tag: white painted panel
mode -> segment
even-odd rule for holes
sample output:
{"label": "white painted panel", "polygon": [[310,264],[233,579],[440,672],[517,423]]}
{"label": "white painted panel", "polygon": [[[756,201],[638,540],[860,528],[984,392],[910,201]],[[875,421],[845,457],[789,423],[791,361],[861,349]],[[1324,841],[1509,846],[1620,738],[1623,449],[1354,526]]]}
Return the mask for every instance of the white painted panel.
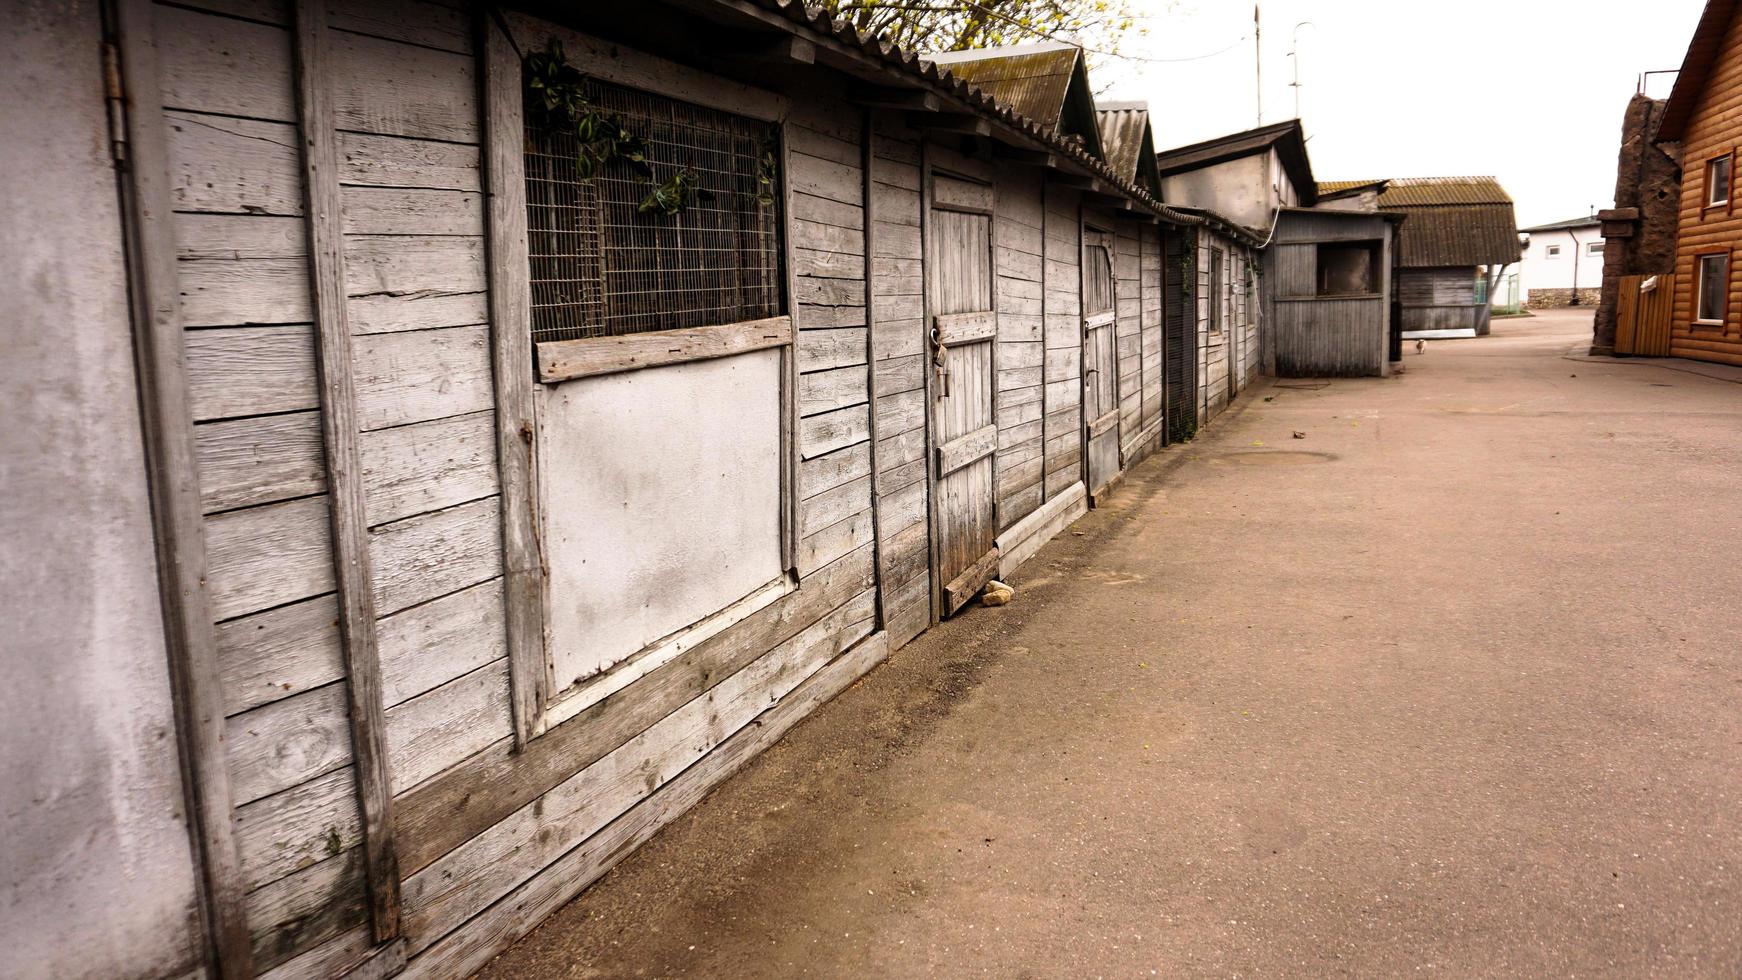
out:
{"label": "white painted panel", "polygon": [[780,576],[780,350],[765,351],[574,381],[540,388],[538,442],[541,503],[549,568],[549,634],[557,692],[726,607]]}

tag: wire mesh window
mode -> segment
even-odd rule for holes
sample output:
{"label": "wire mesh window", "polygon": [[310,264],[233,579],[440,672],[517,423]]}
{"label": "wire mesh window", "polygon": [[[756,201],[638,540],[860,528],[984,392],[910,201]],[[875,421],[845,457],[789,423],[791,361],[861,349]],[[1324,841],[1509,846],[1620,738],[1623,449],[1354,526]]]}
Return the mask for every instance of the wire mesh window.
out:
{"label": "wire mesh window", "polygon": [[[764,176],[779,182],[768,161],[778,160],[776,125],[616,85],[588,79],[586,96],[594,110],[621,117],[629,131],[644,140],[651,179],[625,160],[610,161],[588,179],[581,175],[578,140],[572,131],[542,126],[529,107],[524,149],[531,289],[531,326],[533,343],[732,323],[778,315],[781,303],[778,187],[761,183]],[[654,188],[686,170],[695,176],[694,190],[678,213],[640,209]]]}

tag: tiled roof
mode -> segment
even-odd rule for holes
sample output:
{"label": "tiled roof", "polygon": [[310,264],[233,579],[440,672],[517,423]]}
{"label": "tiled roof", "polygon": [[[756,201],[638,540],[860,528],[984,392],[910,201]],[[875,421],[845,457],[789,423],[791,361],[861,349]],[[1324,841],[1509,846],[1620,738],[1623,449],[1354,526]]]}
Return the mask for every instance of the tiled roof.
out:
{"label": "tiled roof", "polygon": [[1041,43],[967,50],[925,55],[925,59],[948,69],[953,76],[972,85],[1018,113],[1054,131],[1082,136],[1088,150],[1099,155],[1105,152],[1096,123],[1093,98],[1081,49],[1063,43]]}

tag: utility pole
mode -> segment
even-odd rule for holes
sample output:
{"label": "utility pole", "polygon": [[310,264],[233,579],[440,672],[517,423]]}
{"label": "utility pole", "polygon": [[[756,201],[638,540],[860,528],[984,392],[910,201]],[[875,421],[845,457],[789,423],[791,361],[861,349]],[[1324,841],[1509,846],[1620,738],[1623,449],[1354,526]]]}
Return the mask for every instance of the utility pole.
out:
{"label": "utility pole", "polygon": [[1261,128],[1263,124],[1262,101],[1262,68],[1261,45],[1261,24],[1259,3],[1255,0],[1254,7],[1255,74],[1256,108],[1257,126]]}
{"label": "utility pole", "polygon": [[1290,85],[1294,90],[1294,118],[1298,120],[1301,116],[1301,90],[1302,84],[1300,80],[1298,45],[1298,32],[1301,27],[1316,26],[1311,21],[1303,21],[1296,24],[1291,35],[1291,48],[1289,56],[1293,62],[1293,80]]}

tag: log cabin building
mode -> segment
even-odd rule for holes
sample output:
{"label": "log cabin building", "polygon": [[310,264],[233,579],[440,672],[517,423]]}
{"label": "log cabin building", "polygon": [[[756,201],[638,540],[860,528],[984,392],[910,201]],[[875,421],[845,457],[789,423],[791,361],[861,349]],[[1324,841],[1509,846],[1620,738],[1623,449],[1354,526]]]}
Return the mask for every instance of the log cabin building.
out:
{"label": "log cabin building", "polygon": [[1707,0],[1658,126],[1655,142],[1679,146],[1681,196],[1673,270],[1675,294],[1670,312],[1669,353],[1675,356],[1742,366],[1742,288],[1736,273],[1738,244],[1742,244],[1742,216],[1735,215],[1737,148],[1742,142],[1742,29],[1741,6],[1733,0]]}
{"label": "log cabin building", "polygon": [[6,103],[0,153],[8,179],[5,277],[19,329],[7,363],[5,582],[11,638],[5,717],[10,904],[0,974],[29,977],[464,977],[556,909],[821,703],[1025,560],[1172,432],[1201,403],[1203,364],[1168,352],[1209,334],[1260,331],[1250,280],[1256,235],[1207,209],[1177,210],[1103,160],[1093,109],[1034,120],[953,74],[783,0],[698,0],[526,10],[445,0],[119,0],[111,5],[36,7],[13,20],[0,79],[38,97]]}

